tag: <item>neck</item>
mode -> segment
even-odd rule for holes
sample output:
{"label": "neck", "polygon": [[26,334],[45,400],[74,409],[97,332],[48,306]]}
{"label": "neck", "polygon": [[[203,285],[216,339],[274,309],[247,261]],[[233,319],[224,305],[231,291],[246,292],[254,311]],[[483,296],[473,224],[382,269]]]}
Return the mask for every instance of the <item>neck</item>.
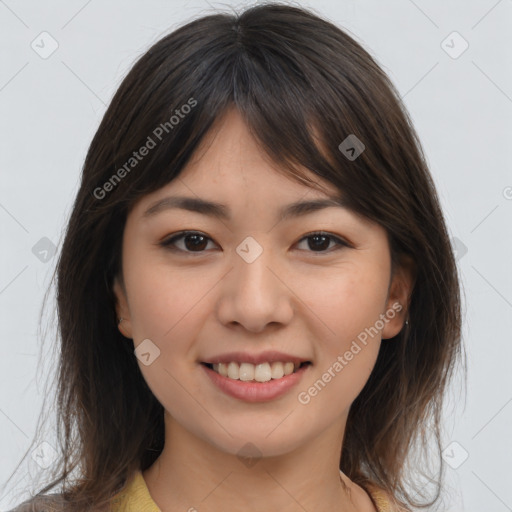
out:
{"label": "neck", "polygon": [[339,471],[339,463],[343,433],[337,425],[289,453],[268,457],[258,457],[257,452],[247,448],[250,457],[245,457],[220,450],[184,429],[166,414],[166,437],[164,449],[154,464],[143,473],[150,494],[162,512],[193,511],[217,512],[224,511],[227,503],[232,512],[267,512],[272,509],[284,512],[303,512],[307,510],[326,510],[350,512],[375,510],[366,494]]}

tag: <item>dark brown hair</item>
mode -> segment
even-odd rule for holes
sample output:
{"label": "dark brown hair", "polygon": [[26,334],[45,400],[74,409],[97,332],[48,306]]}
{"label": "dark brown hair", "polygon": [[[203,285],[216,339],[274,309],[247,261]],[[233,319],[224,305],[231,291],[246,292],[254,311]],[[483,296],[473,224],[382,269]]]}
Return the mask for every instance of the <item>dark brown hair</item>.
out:
{"label": "dark brown hair", "polygon": [[[229,107],[236,107],[266,154],[291,178],[312,187],[318,186],[299,169],[303,167],[336,186],[351,210],[383,226],[389,235],[393,269],[408,257],[415,265],[415,283],[408,310],[409,324],[394,339],[384,340],[370,378],[350,408],[339,468],[361,487],[373,483],[388,490],[403,506],[425,507],[437,502],[442,487],[441,420],[445,393],[461,350],[461,310],[458,272],[437,194],[416,132],[396,89],[371,55],[347,33],[309,10],[274,3],[252,7],[238,14],[212,14],[192,21],[159,40],[137,61],[116,92],[90,145],[56,270],[59,337],[57,428],[59,456],[52,470],[53,481],[40,491],[41,495],[61,483],[68,510],[87,510],[104,504],[137,469],[146,470],[160,454],[164,441],[163,409],[146,384],[131,347],[117,329],[112,279],[120,273],[121,243],[127,214],[136,201],[170,182],[177,177],[206,134]],[[420,457],[405,465],[419,445],[427,462],[433,454],[428,434],[433,434],[441,472],[438,477],[426,476],[437,485],[430,501],[422,495],[420,481],[412,479],[413,469],[428,467]],[[350,135],[355,135],[366,147],[356,159],[349,159],[338,147]],[[150,136],[157,145],[135,164],[125,165]],[[156,127],[162,128],[161,140],[156,141]]]}

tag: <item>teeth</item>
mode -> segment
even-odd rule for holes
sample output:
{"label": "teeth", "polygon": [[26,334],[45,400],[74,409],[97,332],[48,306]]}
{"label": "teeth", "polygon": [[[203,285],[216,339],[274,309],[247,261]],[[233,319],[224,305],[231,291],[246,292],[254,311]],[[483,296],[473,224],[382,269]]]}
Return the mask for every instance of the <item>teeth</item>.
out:
{"label": "teeth", "polygon": [[277,362],[272,364],[271,369],[271,377],[274,379],[278,379],[283,377],[284,375],[284,370],[283,363]]}
{"label": "teeth", "polygon": [[286,362],[284,365],[284,374],[287,375],[293,373],[295,368],[294,365],[294,363],[290,362]]}
{"label": "teeth", "polygon": [[247,363],[241,363],[239,369],[239,379],[243,381],[249,381],[254,380],[255,370],[255,366],[251,364]]}
{"label": "teeth", "polygon": [[287,362],[283,363],[281,362],[263,363],[255,365],[248,363],[244,363],[230,362],[229,364],[221,363],[213,364],[213,370],[221,375],[235,380],[248,381],[267,382],[273,379],[279,379],[286,375],[290,375],[300,367],[300,363]]}
{"label": "teeth", "polygon": [[258,381],[259,382],[266,382],[271,380],[272,376],[271,365],[268,363],[262,363],[255,366],[254,375],[254,380]]}
{"label": "teeth", "polygon": [[232,379],[239,379],[239,372],[240,368],[238,364],[234,362],[230,362],[232,363],[229,363],[227,369],[228,377]]}

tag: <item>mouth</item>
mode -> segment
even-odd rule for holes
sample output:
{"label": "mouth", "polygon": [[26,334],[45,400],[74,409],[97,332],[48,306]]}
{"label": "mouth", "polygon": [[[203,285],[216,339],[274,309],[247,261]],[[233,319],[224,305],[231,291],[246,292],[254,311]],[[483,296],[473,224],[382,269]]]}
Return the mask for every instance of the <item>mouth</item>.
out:
{"label": "mouth", "polygon": [[289,361],[281,361],[265,362],[258,364],[254,364],[246,362],[240,362],[232,361],[228,363],[214,363],[202,362],[201,364],[221,376],[234,381],[255,382],[265,383],[274,380],[279,380],[289,375],[296,373],[303,368],[312,364],[310,361],[295,362]]}
{"label": "mouth", "polygon": [[223,356],[224,362],[217,361],[213,362],[201,362],[199,366],[203,368],[206,376],[213,385],[223,393],[231,397],[247,403],[266,402],[283,398],[289,394],[293,388],[297,387],[308,372],[310,366],[314,366],[312,362],[299,360],[282,362],[278,360],[268,361],[261,361],[256,364],[233,361],[227,356]]}

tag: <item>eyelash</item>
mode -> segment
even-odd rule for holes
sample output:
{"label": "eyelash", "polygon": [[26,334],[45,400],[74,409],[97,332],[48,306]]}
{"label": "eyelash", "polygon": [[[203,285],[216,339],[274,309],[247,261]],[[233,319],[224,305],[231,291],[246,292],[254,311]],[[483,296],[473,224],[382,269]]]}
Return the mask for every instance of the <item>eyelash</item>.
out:
{"label": "eyelash", "polygon": [[[199,251],[190,251],[176,248],[174,245],[177,241],[184,238],[188,235],[199,235],[211,241],[211,239],[203,233],[196,231],[183,231],[161,242],[160,245],[168,250],[175,252],[181,252],[187,254],[192,254],[197,255],[206,252],[205,250]],[[330,233],[322,231],[309,233],[301,238],[298,243],[313,237],[316,236],[322,236],[330,238],[336,243],[336,247],[323,251],[306,251],[317,255],[330,253],[341,249],[345,247],[351,247],[349,243],[338,237]]]}

